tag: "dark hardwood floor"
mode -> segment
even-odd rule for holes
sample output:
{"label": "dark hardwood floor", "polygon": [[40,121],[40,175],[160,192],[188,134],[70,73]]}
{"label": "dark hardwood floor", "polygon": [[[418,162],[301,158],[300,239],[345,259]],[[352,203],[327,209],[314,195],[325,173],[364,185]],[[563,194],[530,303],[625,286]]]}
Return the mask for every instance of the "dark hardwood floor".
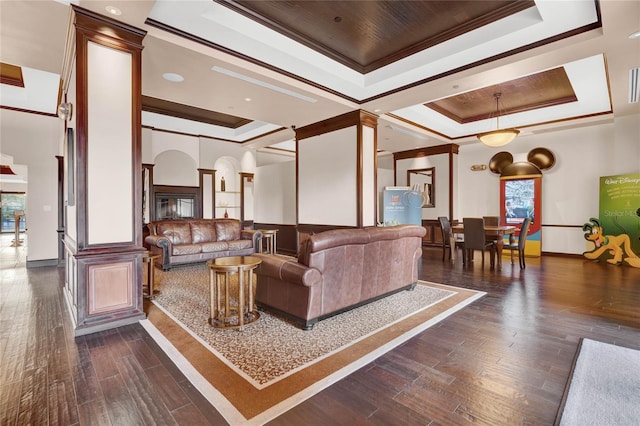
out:
{"label": "dark hardwood floor", "polygon": [[[550,257],[527,259],[526,271],[505,261],[502,271],[495,271],[477,261],[464,269],[460,260],[455,263],[442,262],[440,250],[427,248],[423,256],[421,275],[422,279],[485,291],[486,296],[270,422],[274,425],[420,425],[439,424],[542,425],[553,424],[580,338],[584,337],[640,349],[640,269],[590,262],[580,258]],[[70,320],[61,293],[62,270],[51,267],[25,269],[16,249],[2,248],[0,299],[0,425],[49,425],[226,424],[223,418],[198,393],[138,324],[78,338],[72,336]]]}

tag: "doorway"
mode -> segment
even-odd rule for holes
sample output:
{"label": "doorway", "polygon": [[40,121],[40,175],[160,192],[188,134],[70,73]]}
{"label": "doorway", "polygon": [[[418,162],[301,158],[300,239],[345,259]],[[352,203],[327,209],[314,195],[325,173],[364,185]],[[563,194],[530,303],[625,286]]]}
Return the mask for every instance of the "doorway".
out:
{"label": "doorway", "polygon": [[0,213],[1,221],[0,232],[4,233],[15,232],[16,220],[19,220],[19,232],[25,232],[26,224],[24,213],[26,209],[26,194],[23,192],[0,192]]}

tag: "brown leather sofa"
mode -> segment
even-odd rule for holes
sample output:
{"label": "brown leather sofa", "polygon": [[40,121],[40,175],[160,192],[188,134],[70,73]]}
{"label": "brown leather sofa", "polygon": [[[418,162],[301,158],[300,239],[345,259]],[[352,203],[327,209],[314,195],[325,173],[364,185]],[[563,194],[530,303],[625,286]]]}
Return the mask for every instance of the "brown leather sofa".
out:
{"label": "brown leather sofa", "polygon": [[147,225],[150,233],[145,239],[151,253],[161,255],[155,264],[166,271],[172,267],[178,265],[202,262],[219,257],[251,255],[255,253],[261,235],[260,231],[250,231],[242,230],[240,221],[236,219],[183,219],[179,220],[164,220],[151,222]]}
{"label": "brown leather sofa", "polygon": [[273,311],[296,321],[306,330],[311,329],[317,321],[405,289],[413,289],[418,279],[418,268],[422,252],[421,245],[425,230],[422,226],[401,225],[392,227],[334,230],[312,235],[300,247],[298,259],[278,255],[256,254],[263,262],[257,270],[258,280],[255,299],[258,306],[262,309]]}

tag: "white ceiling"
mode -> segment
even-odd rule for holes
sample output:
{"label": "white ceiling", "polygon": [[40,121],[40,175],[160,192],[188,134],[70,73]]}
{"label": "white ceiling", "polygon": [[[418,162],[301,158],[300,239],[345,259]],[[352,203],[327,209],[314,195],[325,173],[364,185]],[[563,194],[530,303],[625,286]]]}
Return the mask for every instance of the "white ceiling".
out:
{"label": "white ceiling", "polygon": [[[292,125],[300,127],[359,108],[379,114],[378,148],[394,152],[452,142],[460,144],[477,143],[473,134],[495,129],[495,119],[460,125],[422,106],[427,102],[492,85],[561,66],[565,68],[578,98],[578,102],[502,117],[501,127],[517,126],[522,129],[521,137],[550,129],[580,126],[593,121],[610,121],[617,116],[640,114],[640,105],[629,103],[629,69],[640,66],[640,39],[629,39],[629,34],[640,30],[640,1],[599,1],[603,27],[439,78],[432,77],[505,51],[591,23],[597,17],[594,1],[537,1],[537,6],[439,46],[419,53],[365,75],[359,74],[209,0],[187,1],[109,1],[83,0],[78,6],[106,15],[106,6],[116,6],[123,14],[114,18],[148,31],[144,41],[142,91],[144,95],[251,119],[255,122],[235,130],[147,113],[143,114],[143,125],[240,141],[244,141],[281,127],[288,129],[244,143],[257,149],[293,138]],[[0,84],[0,105],[54,114],[56,110],[58,87],[69,17],[69,6],[52,0],[34,1],[0,1],[1,30],[0,61],[23,66],[25,89]],[[268,64],[269,68],[145,24],[148,17]],[[186,79],[178,84],[161,78],[168,72],[180,74]],[[316,84],[311,85],[275,70],[284,70]],[[419,125],[412,126],[387,114],[403,117]],[[413,81],[430,81],[412,86]]]}

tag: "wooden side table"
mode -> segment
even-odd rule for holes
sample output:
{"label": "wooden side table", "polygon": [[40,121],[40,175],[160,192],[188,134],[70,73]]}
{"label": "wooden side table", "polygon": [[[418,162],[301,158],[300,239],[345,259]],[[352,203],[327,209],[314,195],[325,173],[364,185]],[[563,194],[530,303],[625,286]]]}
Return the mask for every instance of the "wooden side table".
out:
{"label": "wooden side table", "polygon": [[143,263],[147,264],[147,279],[146,283],[143,283],[143,290],[146,286],[147,293],[143,292],[144,299],[145,298],[153,299],[156,294],[159,294],[159,291],[154,289],[154,282],[155,260],[162,256],[159,254],[154,254],[147,252],[142,256]]}
{"label": "wooden side table", "polygon": [[[263,253],[276,254],[277,250],[277,237],[278,229],[274,229],[268,230],[264,229],[260,229],[261,233],[262,233],[262,237],[265,241],[266,248]],[[260,247],[260,252],[263,252],[262,241]]]}
{"label": "wooden side table", "polygon": [[[210,270],[210,315],[209,322],[213,327],[226,329],[239,328],[257,321],[260,315],[254,305],[253,272],[262,261],[258,257],[248,256],[235,256],[231,257],[222,257],[211,260],[206,263]],[[231,295],[230,277],[237,274],[238,280],[237,290]],[[236,304],[232,300],[232,296],[235,296]],[[247,274],[249,279],[244,279]]]}

